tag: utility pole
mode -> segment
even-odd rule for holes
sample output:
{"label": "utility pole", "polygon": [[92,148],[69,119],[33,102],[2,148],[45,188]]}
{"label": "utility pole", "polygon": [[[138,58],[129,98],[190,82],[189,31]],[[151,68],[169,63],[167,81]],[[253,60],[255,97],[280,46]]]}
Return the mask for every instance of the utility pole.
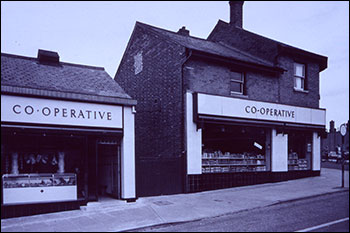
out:
{"label": "utility pole", "polygon": [[342,124],[340,127],[340,132],[342,136],[342,145],[341,150],[342,148],[341,152],[342,156],[342,186],[340,187],[344,188],[344,165],[345,161],[344,150],[344,138],[347,132],[347,128],[346,124]]}

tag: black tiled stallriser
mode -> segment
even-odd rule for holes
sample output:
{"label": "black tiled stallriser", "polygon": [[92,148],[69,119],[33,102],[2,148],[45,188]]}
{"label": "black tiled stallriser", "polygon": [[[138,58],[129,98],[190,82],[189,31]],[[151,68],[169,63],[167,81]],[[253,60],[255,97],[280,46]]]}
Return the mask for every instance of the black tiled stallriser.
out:
{"label": "black tiled stallriser", "polygon": [[288,172],[278,172],[274,173],[270,172],[256,172],[234,173],[213,173],[198,175],[189,175],[187,180],[188,184],[187,192],[197,192],[227,188],[258,184],[279,182],[296,179],[309,177],[316,176],[320,176],[320,171],[290,171]]}

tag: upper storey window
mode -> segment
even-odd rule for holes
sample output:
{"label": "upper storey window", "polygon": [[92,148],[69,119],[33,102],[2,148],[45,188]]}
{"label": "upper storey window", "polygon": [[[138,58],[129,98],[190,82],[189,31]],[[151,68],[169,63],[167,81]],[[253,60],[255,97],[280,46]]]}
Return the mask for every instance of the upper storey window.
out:
{"label": "upper storey window", "polygon": [[231,94],[243,94],[244,84],[244,74],[239,72],[231,71],[231,81],[230,88]]}
{"label": "upper storey window", "polygon": [[305,72],[305,65],[303,64],[298,63],[294,63],[294,88],[297,90],[305,90],[306,79]]}

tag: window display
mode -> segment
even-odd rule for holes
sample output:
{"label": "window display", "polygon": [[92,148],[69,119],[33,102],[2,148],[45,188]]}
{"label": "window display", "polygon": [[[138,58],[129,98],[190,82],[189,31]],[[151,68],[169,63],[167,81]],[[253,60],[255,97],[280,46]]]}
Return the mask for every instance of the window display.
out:
{"label": "window display", "polygon": [[289,149],[288,158],[288,170],[292,171],[295,170],[310,170],[311,168],[312,144],[312,135],[309,133],[301,131],[290,131],[288,134],[288,151]]}
{"label": "window display", "polygon": [[288,170],[308,170],[308,168],[309,164],[307,159],[299,159],[297,153],[293,152],[288,155]]}
{"label": "window display", "polygon": [[267,150],[266,147],[266,134],[265,130],[249,127],[207,125],[203,131],[203,136],[202,173],[245,172],[259,172],[268,170],[266,155]]}
{"label": "window display", "polygon": [[84,142],[82,137],[72,136],[64,136],[40,134],[25,135],[12,133],[2,136],[2,151],[1,155],[2,161],[2,173],[3,181],[2,185],[3,191],[3,204],[30,203],[49,201],[74,200],[86,197],[85,187],[84,166]]}
{"label": "window display", "polygon": [[38,187],[44,187],[59,186],[63,186],[76,185],[76,175],[74,174],[22,174],[18,175],[6,174],[2,176],[3,182],[3,187],[4,189],[9,188],[15,188]]}
{"label": "window display", "polygon": [[246,152],[242,154],[236,154],[228,152],[224,153],[224,154],[220,151],[216,151],[212,152],[204,151],[202,159],[202,167],[203,165],[202,171],[203,173],[222,172],[249,172],[262,171],[266,171],[265,155],[260,154],[248,153]]}

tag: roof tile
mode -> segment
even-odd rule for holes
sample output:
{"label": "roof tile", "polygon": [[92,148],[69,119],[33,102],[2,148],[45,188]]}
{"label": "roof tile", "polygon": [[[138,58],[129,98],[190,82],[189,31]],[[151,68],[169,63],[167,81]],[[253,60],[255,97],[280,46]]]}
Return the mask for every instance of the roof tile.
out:
{"label": "roof tile", "polygon": [[30,88],[48,91],[56,91],[69,93],[84,94],[99,96],[112,97],[131,99],[119,85],[116,81],[113,80],[103,68],[97,67],[86,66],[60,62],[60,66],[45,65],[38,63],[37,59],[2,53],[1,56],[1,85],[18,87],[23,88]]}
{"label": "roof tile", "polygon": [[272,68],[275,67],[273,63],[254,56],[238,49],[234,48],[222,43],[215,42],[208,40],[194,37],[186,35],[182,35],[174,32],[159,28],[149,25],[142,23],[138,22],[136,23],[146,29],[151,30],[166,37],[175,42],[187,48],[227,58],[246,62],[260,65]]}

